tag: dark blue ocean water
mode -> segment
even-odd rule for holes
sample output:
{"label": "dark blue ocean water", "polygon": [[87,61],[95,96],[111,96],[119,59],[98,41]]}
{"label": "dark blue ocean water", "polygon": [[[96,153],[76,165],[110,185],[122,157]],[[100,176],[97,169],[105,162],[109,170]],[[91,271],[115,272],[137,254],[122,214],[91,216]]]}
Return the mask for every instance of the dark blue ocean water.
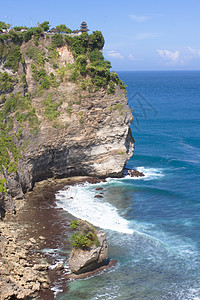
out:
{"label": "dark blue ocean water", "polygon": [[[97,276],[85,280],[71,281],[68,285],[69,292],[56,298],[73,300],[86,299],[121,299],[125,300],[138,299],[146,299],[195,300],[200,299],[200,72],[196,71],[167,72],[119,72],[120,78],[128,85],[127,90],[129,105],[133,110],[134,120],[131,127],[135,141],[135,150],[134,155],[128,163],[128,167],[135,168],[144,172],[146,176],[140,179],[108,179],[107,183],[97,185],[104,187],[104,196],[103,200],[94,197],[96,185],[86,185],[78,187],[73,187],[60,197],[58,193],[59,206],[64,208],[69,216],[73,215],[87,220],[97,226],[104,228],[107,233],[110,258],[117,259],[118,263],[116,267]],[[74,201],[66,201],[73,195]],[[65,196],[65,201],[61,200]]]}

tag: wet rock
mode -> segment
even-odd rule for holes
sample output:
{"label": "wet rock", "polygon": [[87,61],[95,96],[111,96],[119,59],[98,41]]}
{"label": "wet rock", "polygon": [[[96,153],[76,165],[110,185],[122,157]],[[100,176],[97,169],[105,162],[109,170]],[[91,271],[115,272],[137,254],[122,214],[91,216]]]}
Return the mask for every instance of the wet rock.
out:
{"label": "wet rock", "polygon": [[98,190],[103,190],[103,188],[101,187],[99,187],[94,190],[100,191]]}
{"label": "wet rock", "polygon": [[55,267],[54,269],[56,270],[60,270],[64,269],[64,265],[63,262],[59,262]]}
{"label": "wet rock", "polygon": [[144,177],[145,176],[144,173],[141,172],[137,170],[133,169],[127,169],[124,171],[124,175],[128,175],[132,177]]}
{"label": "wet rock", "polygon": [[103,198],[103,196],[101,195],[95,195],[94,198]]}
{"label": "wet rock", "polygon": [[104,270],[110,269],[110,268],[115,266],[117,264],[117,260],[105,260],[107,261],[103,261],[102,264],[99,265],[99,267],[92,271],[87,272],[79,274],[75,274],[75,273],[68,274],[66,275],[66,279],[70,280],[71,279],[83,279],[88,277],[93,276]]}

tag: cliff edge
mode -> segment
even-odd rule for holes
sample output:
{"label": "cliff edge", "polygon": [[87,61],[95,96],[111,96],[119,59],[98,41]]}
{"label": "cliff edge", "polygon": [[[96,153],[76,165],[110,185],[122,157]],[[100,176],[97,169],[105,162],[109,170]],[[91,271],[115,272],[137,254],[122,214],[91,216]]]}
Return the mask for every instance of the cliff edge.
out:
{"label": "cliff edge", "polygon": [[132,121],[132,114],[128,106],[124,85],[115,72],[110,72],[110,63],[104,59],[101,52],[104,42],[101,33],[97,31],[90,35],[86,33],[73,38],[66,35],[58,34],[51,36],[43,33],[19,34],[12,32],[0,40],[0,167],[1,171],[0,180],[0,190],[6,211],[14,211],[14,203],[11,198],[21,198],[26,191],[31,190],[36,182],[52,177],[63,177],[81,175],[104,177],[121,175],[125,165],[133,153],[134,143],[129,126]]}

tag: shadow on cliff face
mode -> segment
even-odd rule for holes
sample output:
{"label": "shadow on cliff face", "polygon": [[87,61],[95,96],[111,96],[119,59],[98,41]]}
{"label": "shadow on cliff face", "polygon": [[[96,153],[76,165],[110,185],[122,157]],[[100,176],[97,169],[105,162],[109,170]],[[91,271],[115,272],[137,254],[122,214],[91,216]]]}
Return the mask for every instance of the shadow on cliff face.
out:
{"label": "shadow on cliff face", "polygon": [[75,146],[70,149],[66,148],[60,149],[47,148],[42,155],[36,157],[31,160],[32,168],[32,182],[33,186],[37,182],[51,178],[64,178],[74,176],[87,176],[94,171],[91,165],[89,165],[90,157],[86,154],[87,150],[79,145],[78,144],[76,148]]}
{"label": "shadow on cliff face", "polygon": [[4,203],[3,199],[1,197],[0,202],[0,220],[2,220],[5,216]]}

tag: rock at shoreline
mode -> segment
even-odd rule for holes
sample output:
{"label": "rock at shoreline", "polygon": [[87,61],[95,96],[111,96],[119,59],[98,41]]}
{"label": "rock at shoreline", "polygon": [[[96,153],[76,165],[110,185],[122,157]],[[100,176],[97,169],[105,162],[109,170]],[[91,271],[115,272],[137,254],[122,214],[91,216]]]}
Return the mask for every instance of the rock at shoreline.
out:
{"label": "rock at shoreline", "polygon": [[32,296],[36,292],[45,287],[49,287],[49,279],[46,270],[48,269],[48,265],[35,264],[34,267],[28,260],[29,253],[28,251],[29,247],[26,242],[22,245],[18,239],[22,229],[21,230],[18,228],[14,230],[14,226],[8,223],[1,222],[0,225],[0,300],[17,299],[27,299],[27,297]]}
{"label": "rock at shoreline", "polygon": [[94,198],[103,198],[103,196],[99,194],[100,195],[95,195]]}
{"label": "rock at shoreline", "polygon": [[145,174],[137,170],[133,169],[125,169],[124,174],[124,175],[128,175],[132,177],[144,177],[145,175]]}
{"label": "rock at shoreline", "polygon": [[81,274],[87,272],[93,271],[101,266],[101,265],[108,257],[108,249],[106,237],[105,232],[101,230],[102,231],[96,231],[91,225],[84,221],[78,221],[82,223],[78,225],[78,232],[82,235],[84,232],[84,236],[88,236],[88,233],[91,232],[95,235],[96,235],[97,241],[96,245],[94,242],[91,246],[85,247],[75,247],[72,251],[69,260],[69,266],[71,270],[71,272],[77,274]]}
{"label": "rock at shoreline", "polygon": [[111,269],[109,268],[113,267],[117,264],[117,260],[105,260],[107,261],[103,261],[99,266],[99,267],[92,271],[87,272],[79,274],[71,273],[72,274],[67,274],[66,279],[83,279],[94,275],[99,273],[100,272],[104,270]]}
{"label": "rock at shoreline", "polygon": [[100,190],[103,190],[103,188],[101,187],[94,189],[98,191]]}

